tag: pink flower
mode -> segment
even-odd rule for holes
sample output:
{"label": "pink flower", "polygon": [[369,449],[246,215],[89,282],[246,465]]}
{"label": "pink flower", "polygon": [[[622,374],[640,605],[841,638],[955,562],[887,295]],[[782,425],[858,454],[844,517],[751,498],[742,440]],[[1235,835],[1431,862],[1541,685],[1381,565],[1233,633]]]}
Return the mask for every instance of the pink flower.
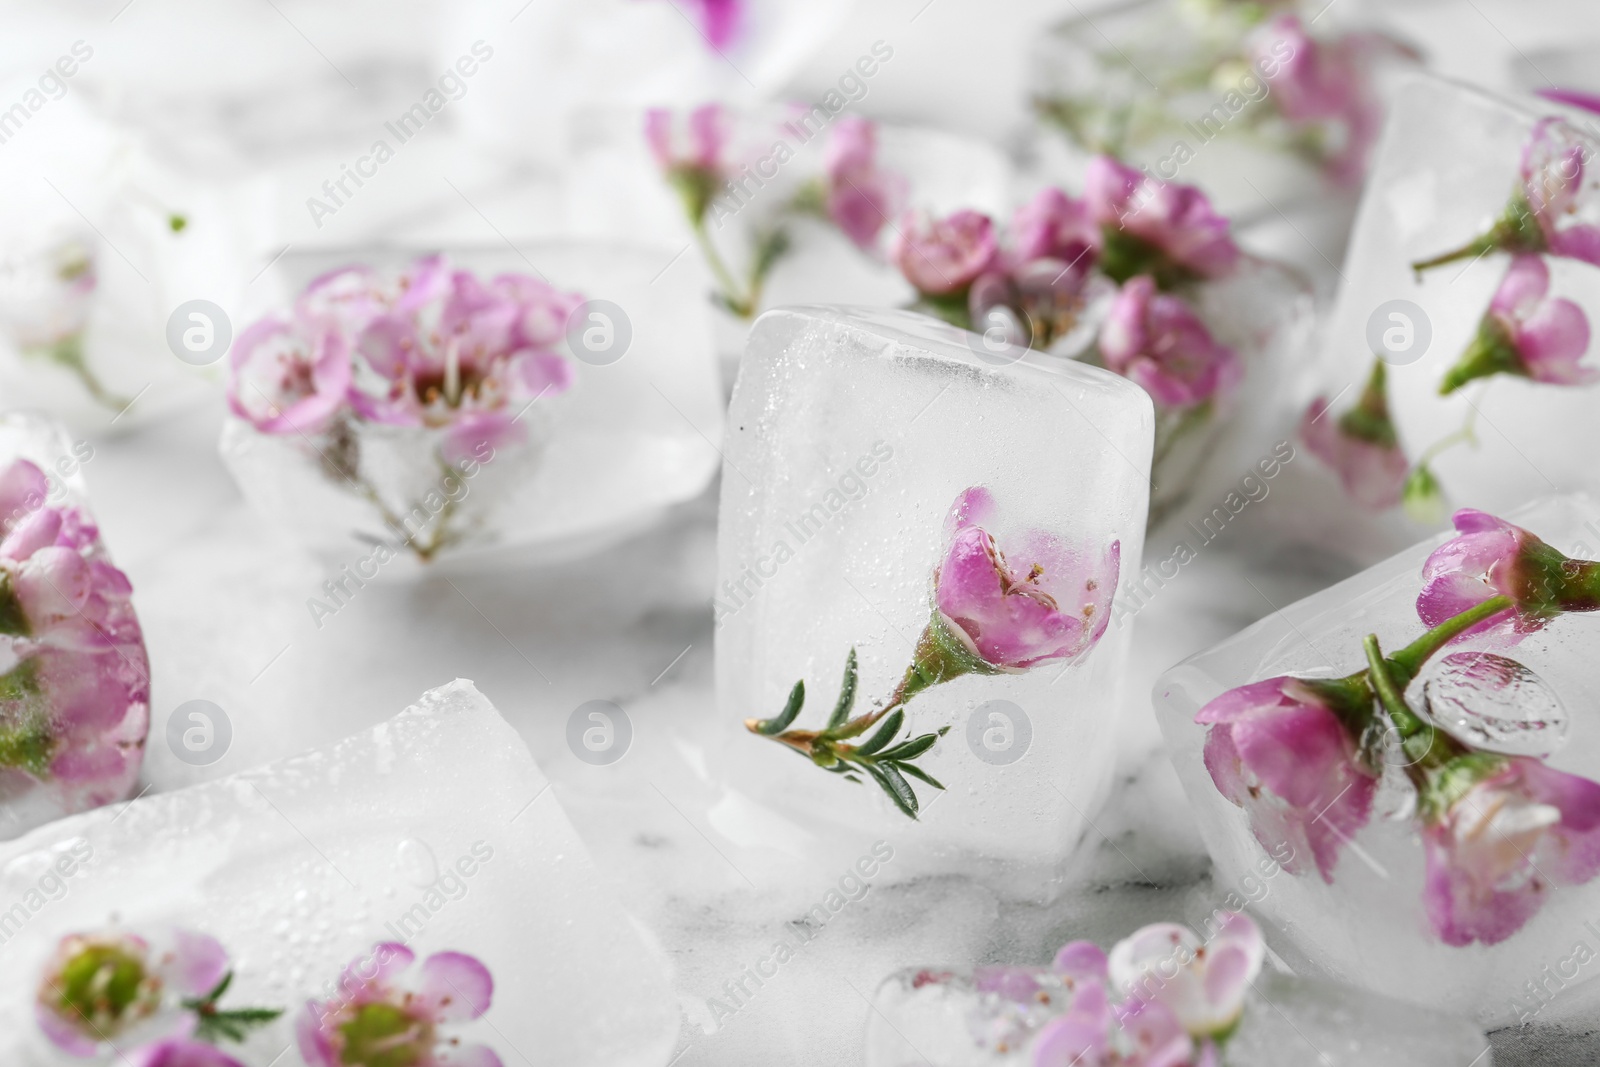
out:
{"label": "pink flower", "polygon": [[1458,764],[1471,760],[1478,780],[1426,823],[1424,834],[1426,853],[1425,907],[1434,930],[1447,945],[1496,944],[1515,934],[1540,908],[1553,887],[1584,884],[1600,873],[1600,783],[1551,769],[1535,758],[1460,756]]}
{"label": "pink flower", "polygon": [[370,955],[353,960],[340,979],[338,996],[322,1001],[309,1001],[296,1020],[296,1033],[300,1053],[311,1067],[352,1067],[402,1063],[409,1067],[501,1067],[501,1059],[485,1044],[461,1044],[459,1039],[441,1031],[441,1027],[478,1018],[490,1007],[494,984],[488,969],[473,956],[453,951],[429,955],[417,974],[402,976],[416,959],[412,951],[400,943],[379,943]]}
{"label": "pink flower", "polygon": [[1229,235],[1229,222],[1214,211],[1205,195],[1194,187],[1158,181],[1105,155],[1091,159],[1085,174],[1084,202],[1090,217],[1103,229],[1100,268],[1117,282],[1125,282],[1137,274],[1151,273],[1164,288],[1195,278],[1213,278],[1230,272],[1241,254]]}
{"label": "pink flower", "polygon": [[48,784],[62,812],[77,812],[126,797],[138,777],[149,716],[149,667],[141,630],[131,604],[131,584],[108,560],[93,522],[77,508],[48,505],[48,484],[42,471],[27,460],[16,460],[0,476],[0,631],[8,635],[13,664],[3,679],[9,709],[0,733],[0,786],[10,778]]}
{"label": "pink flower", "polygon": [[344,404],[351,381],[349,342],[331,327],[311,322],[296,324],[268,317],[247,328],[234,342],[230,350],[227,392],[231,410],[263,432],[273,434],[311,434],[320,431]]}
{"label": "pink flower", "polygon": [[1195,717],[1197,722],[1210,725],[1204,751],[1204,762],[1219,791],[1248,814],[1253,832],[1262,846],[1272,852],[1287,843],[1294,851],[1282,867],[1294,874],[1303,869],[1303,857],[1312,856],[1325,882],[1331,883],[1341,846],[1368,821],[1378,780],[1358,761],[1357,746],[1337,710],[1360,699],[1335,688],[1348,685],[1277,676],[1231,690],[1208,702]]}
{"label": "pink flower", "polygon": [[904,196],[904,179],[899,175],[880,169],[876,161],[876,124],[857,116],[844,116],[835,124],[824,153],[824,167],[827,178],[826,209],[830,218],[859,247],[870,250],[874,247],[880,232]]}
{"label": "pink flower", "polygon": [[726,157],[730,139],[728,114],[718,104],[706,104],[692,111],[684,122],[667,109],[655,108],[646,112],[645,137],[657,164],[679,194],[691,223],[698,226],[727,181],[731,168]]}
{"label": "pink flower", "polygon": [[1149,924],[1118,943],[1108,956],[1110,981],[1126,999],[1164,1005],[1188,1033],[1196,1037],[1220,1036],[1232,1029],[1243,1010],[1245,993],[1261,969],[1265,950],[1259,928],[1247,915],[1226,911],[1214,936],[1207,942],[1186,927],[1170,923]]}
{"label": "pink flower", "polygon": [[1515,374],[1540,382],[1563,385],[1580,385],[1600,380],[1600,370],[1580,363],[1590,344],[1590,328],[1584,312],[1577,304],[1565,299],[1548,299],[1549,270],[1540,255],[1519,255],[1514,257],[1482,320],[1475,340],[1441,381],[1440,393],[1449,393],[1467,382],[1497,373]]}
{"label": "pink flower", "polygon": [[1422,568],[1423,588],[1417,600],[1418,615],[1427,626],[1433,627],[1493,597],[1501,595],[1511,598],[1512,606],[1462,632],[1460,637],[1491,632],[1516,638],[1536,630],[1562,611],[1590,611],[1600,609],[1600,564],[1568,558],[1530,532],[1476,509],[1461,509],[1452,518],[1459,534],[1432,552]]}
{"label": "pink flower", "polygon": [[688,0],[688,5],[697,10],[701,31],[709,45],[717,52],[726,52],[741,30],[744,21],[746,0]]}
{"label": "pink flower", "polygon": [[1057,188],[1051,187],[1042,190],[1014,213],[1010,230],[1011,246],[1008,257],[1013,267],[1019,267],[1034,260],[1046,258],[1073,265],[1083,262],[1087,266],[1092,266],[1102,239],[1099,227],[1091,217],[1084,201],[1073,199]]}
{"label": "pink flower", "polygon": [[1237,384],[1243,374],[1234,350],[1215,341],[1201,320],[1181,298],[1158,292],[1155,280],[1143,274],[1128,281],[1119,292],[1108,313],[1100,335],[1100,349],[1108,368],[1144,387],[1159,407],[1185,408],[1224,398]]}
{"label": "pink flower", "polygon": [[372,268],[364,265],[351,265],[332,270],[312,280],[295,301],[294,316],[301,321],[327,324],[348,337],[353,337],[389,308],[396,294]]}
{"label": "pink flower", "polygon": [[129,1067],[245,1067],[242,1063],[210,1044],[185,1038],[170,1038],[134,1051],[128,1058]]}
{"label": "pink flower", "polygon": [[940,220],[915,213],[905,217],[893,243],[891,256],[908,281],[921,293],[936,296],[961,292],[996,261],[999,251],[991,218],[972,210],[961,210]]}
{"label": "pink flower", "polygon": [[[212,991],[228,971],[227,955],[215,938],[173,927],[147,937],[116,931],[71,934],[61,939],[40,980],[35,1001],[35,1020],[52,1043],[74,1056],[93,1056],[104,1046],[132,1046],[190,1034],[197,1020],[181,1003],[186,998],[199,998]],[[187,1067],[187,1060],[166,1061]]]}
{"label": "pink flower", "polygon": [[1543,239],[1530,247],[1513,251],[1543,251],[1600,265],[1600,225],[1592,220],[1597,200],[1593,192],[1585,193],[1586,151],[1584,140],[1560,118],[1542,119],[1534,128],[1524,146],[1520,166],[1522,194]]}
{"label": "pink flower", "polygon": [[1389,413],[1385,384],[1386,364],[1376,359],[1369,381],[1355,407],[1338,419],[1332,418],[1325,397],[1314,400],[1301,420],[1300,436],[1311,452],[1336,472],[1347,494],[1364,508],[1379,512],[1402,501],[1410,469]]}
{"label": "pink flower", "polygon": [[1027,531],[1008,543],[1006,554],[981,525],[995,514],[994,501],[988,490],[976,486],[963,492],[952,507],[947,523],[951,543],[936,575],[934,601],[941,620],[967,651],[995,670],[1020,671],[1054,660],[1075,662],[1090,650],[1106,631],[1119,575],[1120,545],[1115,541],[1098,556],[1090,549],[1067,545],[1058,536],[1038,530]]}

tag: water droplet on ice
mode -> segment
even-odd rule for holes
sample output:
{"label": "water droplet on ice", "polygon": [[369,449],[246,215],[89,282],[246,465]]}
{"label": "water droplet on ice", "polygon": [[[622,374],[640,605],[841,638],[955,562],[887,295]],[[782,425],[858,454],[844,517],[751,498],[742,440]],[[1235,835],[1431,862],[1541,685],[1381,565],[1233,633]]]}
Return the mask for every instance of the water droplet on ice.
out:
{"label": "water droplet on ice", "polygon": [[1435,724],[1455,738],[1473,746],[1510,755],[1547,756],[1564,743],[1569,723],[1568,713],[1552,687],[1526,666],[1505,656],[1481,652],[1457,652],[1439,659],[1422,673],[1423,713]]}
{"label": "water droplet on ice", "polygon": [[397,851],[397,860],[402,874],[411,884],[420,888],[425,888],[437,881],[440,875],[437,859],[428,845],[420,840],[413,838],[406,838],[399,843]]}

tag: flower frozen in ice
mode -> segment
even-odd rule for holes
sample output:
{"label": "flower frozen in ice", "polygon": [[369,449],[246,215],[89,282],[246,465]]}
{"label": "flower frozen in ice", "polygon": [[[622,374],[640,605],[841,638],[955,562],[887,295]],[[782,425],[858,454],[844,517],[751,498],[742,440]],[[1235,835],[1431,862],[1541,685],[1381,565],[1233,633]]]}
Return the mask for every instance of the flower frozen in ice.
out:
{"label": "flower frozen in ice", "polygon": [[1008,257],[1014,266],[1046,258],[1074,265],[1081,261],[1091,267],[1100,245],[1102,235],[1085,202],[1071,197],[1058,188],[1050,187],[1042,190],[1015,212],[1011,221]]}
{"label": "flower frozen in ice", "polygon": [[1097,156],[1089,163],[1084,180],[1084,200],[1091,218],[1101,227],[1103,237],[1100,255],[1100,268],[1115,281],[1124,282],[1138,274],[1151,274],[1164,289],[1188,280],[1218,277],[1232,270],[1241,255],[1230,234],[1228,220],[1215,211],[1206,196],[1195,187],[1159,181],[1108,156]]}
{"label": "flower frozen in ice", "polygon": [[88,242],[78,237],[57,235],[36,248],[12,246],[0,262],[0,327],[23,352],[47,352],[65,343],[77,343],[88,319],[97,282],[94,254]]}
{"label": "flower frozen in ice", "polygon": [[127,1058],[128,1067],[245,1067],[242,1063],[213,1045],[187,1038],[169,1038],[134,1051]]}
{"label": "flower frozen in ice", "polygon": [[263,432],[277,434],[312,434],[320,431],[345,403],[351,382],[350,342],[335,330],[318,323],[269,318],[251,325],[235,340],[230,350],[227,394],[231,411]]}
{"label": "flower frozen in ice", "polygon": [[1538,759],[1471,753],[1444,765],[1434,779],[1436,788],[1424,791],[1426,866],[1424,904],[1434,931],[1449,945],[1496,944],[1514,934],[1539,910],[1552,888],[1586,883],[1600,873],[1600,783],[1552,769]]}
{"label": "flower frozen in ice", "polygon": [[905,183],[902,177],[879,166],[877,159],[877,128],[875,123],[858,116],[843,116],[835,123],[824,152],[824,166],[826,177],[825,208],[829,217],[852,242],[865,250],[874,248],[882,228],[899,210],[899,203],[905,196]]}
{"label": "flower frozen in ice", "polygon": [[1282,867],[1294,874],[1303,869],[1303,857],[1311,857],[1324,880],[1331,883],[1341,847],[1368,821],[1378,780],[1358,759],[1358,748],[1344,720],[1364,716],[1372,698],[1365,686],[1348,679],[1335,682],[1277,676],[1230,690],[1204,705],[1195,720],[1210,727],[1204,749],[1204,763],[1220,793],[1247,812],[1253,833],[1262,846],[1276,855],[1286,843],[1293,851]]}
{"label": "flower frozen in ice", "polygon": [[934,296],[962,293],[997,260],[999,248],[992,220],[984,214],[970,210],[962,210],[941,218],[912,213],[903,219],[892,246],[892,258],[908,281],[921,293]]}
{"label": "flower frozen in ice", "polygon": [[1385,510],[1401,502],[1409,475],[1409,462],[1400,444],[1389,410],[1386,392],[1386,363],[1377,359],[1357,404],[1339,418],[1332,417],[1325,398],[1319,396],[1310,406],[1301,421],[1300,436],[1309,449],[1338,475],[1347,494],[1361,506],[1374,511]]}
{"label": "flower frozen in ice", "polygon": [[489,970],[472,955],[446,951],[430,955],[416,972],[408,973],[416,955],[401,943],[379,943],[370,955],[355,959],[342,974],[335,997],[308,1002],[295,1021],[300,1055],[314,1067],[501,1067],[501,1058],[486,1045],[463,1043],[449,1031],[450,1025],[477,1019],[490,1007],[494,985]]}
{"label": "flower frozen in ice", "polygon": [[708,104],[695,109],[685,118],[663,108],[650,109],[645,116],[645,137],[656,163],[679,194],[690,222],[698,226],[727,181],[729,166],[726,156],[730,138],[728,113],[719,105]]}
{"label": "flower frozen in ice", "polygon": [[1540,255],[1515,256],[1481,321],[1476,337],[1441,382],[1440,392],[1446,394],[1475,379],[1499,373],[1513,374],[1548,384],[1581,385],[1600,380],[1600,370],[1580,363],[1590,344],[1591,331],[1585,312],[1571,300],[1548,297],[1550,278],[1548,267]]}
{"label": "flower frozen in ice", "polygon": [[1111,307],[1100,333],[1100,349],[1108,368],[1144,387],[1158,406],[1166,408],[1190,408],[1226,397],[1239,382],[1242,373],[1236,352],[1215,340],[1199,316],[1179,297],[1158,291],[1155,279],[1142,274],[1123,285]]}
{"label": "flower frozen in ice", "polygon": [[1100,237],[1099,228],[1089,219],[1083,203],[1054,188],[1047,188],[1018,210],[1011,221],[1008,246],[968,290],[967,313],[973,329],[986,334],[998,327],[1010,344],[1046,350],[1077,326],[1089,297],[1089,288]]}
{"label": "flower frozen in ice", "polygon": [[997,512],[992,495],[985,487],[967,489],[953,505],[947,523],[950,543],[936,575],[934,597],[938,628],[954,638],[965,651],[993,670],[1020,671],[1051,661],[1075,662],[1090,650],[1106,630],[1119,575],[1120,545],[1115,541],[1102,551],[1070,544],[1057,535],[1043,530],[1025,530],[1002,546],[983,525]]}
{"label": "flower frozen in ice", "polygon": [[1119,993],[1130,1000],[1160,1004],[1169,1010],[1187,1032],[1196,1037],[1215,1037],[1226,1033],[1236,1024],[1243,1009],[1245,992],[1260,971],[1265,952],[1260,930],[1249,917],[1237,912],[1224,912],[1214,936],[1204,941],[1190,929],[1170,922],[1148,925],[1115,945],[1108,957],[1109,978]]}
{"label": "flower frozen in ice", "polygon": [[1500,595],[1512,601],[1505,609],[1465,630],[1463,634],[1510,630],[1522,635],[1538,629],[1560,612],[1600,610],[1600,563],[1569,558],[1526,530],[1476,509],[1462,509],[1452,517],[1458,534],[1428,556],[1422,571],[1423,587],[1416,604],[1419,616],[1430,628]]}
{"label": "flower frozen in ice", "polygon": [[39,982],[35,1002],[36,1021],[50,1041],[70,1054],[87,1057],[108,1046],[130,1047],[190,1033],[198,1021],[182,1001],[201,998],[216,988],[228,972],[228,957],[219,942],[205,934],[174,927],[146,937],[119,931],[69,934],[60,941]]}
{"label": "flower frozen in ice", "polygon": [[18,459],[0,473],[0,629],[15,662],[0,679],[7,696],[0,710],[0,787],[16,774],[51,785],[63,811],[80,811],[125,797],[138,777],[148,723],[149,669],[141,629],[133,611],[129,579],[107,560],[95,525],[78,507],[50,505],[48,480],[38,466]]}

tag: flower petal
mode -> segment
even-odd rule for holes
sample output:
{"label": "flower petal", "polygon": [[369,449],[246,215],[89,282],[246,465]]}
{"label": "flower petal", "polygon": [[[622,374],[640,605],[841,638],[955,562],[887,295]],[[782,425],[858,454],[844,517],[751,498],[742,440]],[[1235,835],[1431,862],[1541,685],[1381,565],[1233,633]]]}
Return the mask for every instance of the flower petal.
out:
{"label": "flower petal", "polygon": [[475,1019],[490,1008],[493,992],[493,979],[488,969],[475,957],[463,953],[449,951],[432,954],[423,965],[419,996],[427,1003],[434,1019],[440,1021],[457,1021]]}

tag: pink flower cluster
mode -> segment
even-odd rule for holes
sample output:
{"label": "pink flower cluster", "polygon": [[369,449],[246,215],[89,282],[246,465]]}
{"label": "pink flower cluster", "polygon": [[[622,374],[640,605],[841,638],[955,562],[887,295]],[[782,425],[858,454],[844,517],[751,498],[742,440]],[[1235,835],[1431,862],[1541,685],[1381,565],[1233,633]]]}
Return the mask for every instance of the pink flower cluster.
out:
{"label": "pink flower cluster", "polygon": [[24,782],[48,783],[65,812],[84,810],[126,797],[138,777],[149,720],[149,666],[127,576],[109,562],[92,519],[78,507],[49,504],[50,484],[40,467],[19,458],[0,471],[0,634],[4,634],[15,662],[4,677],[9,706],[0,734],[0,787],[15,775]]}
{"label": "pink flower cluster", "polygon": [[[1069,943],[1058,953],[1052,968],[1073,992],[1066,1012],[1042,1026],[1031,1044],[1032,1067],[1217,1067],[1220,1043],[1241,1022],[1246,992],[1262,967],[1265,949],[1258,927],[1243,913],[1223,912],[1206,940],[1185,927],[1168,923],[1148,925],[1114,946],[1109,956],[1087,940]],[[1033,989],[1013,989],[1017,999],[1030,999]]]}
{"label": "pink flower cluster", "polygon": [[1098,276],[1120,285],[1100,333],[1100,352],[1108,367],[1143,386],[1163,409],[1186,409],[1228,397],[1242,376],[1237,354],[1215,338],[1179,290],[1192,283],[1225,275],[1235,268],[1241,254],[1228,233],[1228,225],[1198,189],[1159,181],[1103,155],[1090,162],[1082,200],[1055,189],[1043,190],[1014,214],[1005,244],[989,216],[966,210],[939,219],[913,214],[902,220],[892,254],[902,273],[930,305],[965,325],[1008,324],[1009,341],[1044,349],[1074,326],[1087,302],[1089,285]]}
{"label": "pink flower cluster", "polygon": [[[1600,783],[1552,769],[1539,759],[1489,753],[1440,735],[1405,765],[1419,795],[1418,820],[1427,859],[1423,906],[1436,934],[1447,944],[1498,943],[1521,929],[1556,887],[1582,884],[1600,875]],[[1286,841],[1313,859],[1322,878],[1331,884],[1342,849],[1369,820],[1378,780],[1372,757],[1361,751],[1359,738],[1376,721],[1377,687],[1366,671],[1343,679],[1272,678],[1228,691],[1202,707],[1195,721],[1209,726],[1204,761],[1219,791],[1248,814],[1254,836],[1269,850]],[[1481,512],[1461,511],[1455,519],[1459,535],[1435,551],[1425,563],[1417,613],[1430,629],[1423,656],[1461,638],[1493,634],[1511,642],[1544,625],[1558,613],[1600,610],[1600,563],[1568,559],[1527,531]],[[1490,601],[1498,596],[1510,602],[1498,612]],[[1405,649],[1389,661],[1391,668],[1406,658]],[[1485,671],[1483,685],[1502,684]],[[1407,727],[1390,713],[1391,722],[1405,734]]]}
{"label": "pink flower cluster", "polygon": [[341,268],[314,280],[296,300],[292,315],[269,317],[244,330],[231,347],[227,398],[234,413],[265,433],[313,436],[343,418],[397,425],[445,429],[445,460],[467,455],[484,442],[494,445],[522,440],[526,432],[516,418],[533,400],[566,392],[573,382],[571,364],[559,351],[568,319],[584,298],[527,275],[503,274],[485,283],[468,271],[452,269],[442,255],[421,258],[396,277],[384,277],[364,265]]}

